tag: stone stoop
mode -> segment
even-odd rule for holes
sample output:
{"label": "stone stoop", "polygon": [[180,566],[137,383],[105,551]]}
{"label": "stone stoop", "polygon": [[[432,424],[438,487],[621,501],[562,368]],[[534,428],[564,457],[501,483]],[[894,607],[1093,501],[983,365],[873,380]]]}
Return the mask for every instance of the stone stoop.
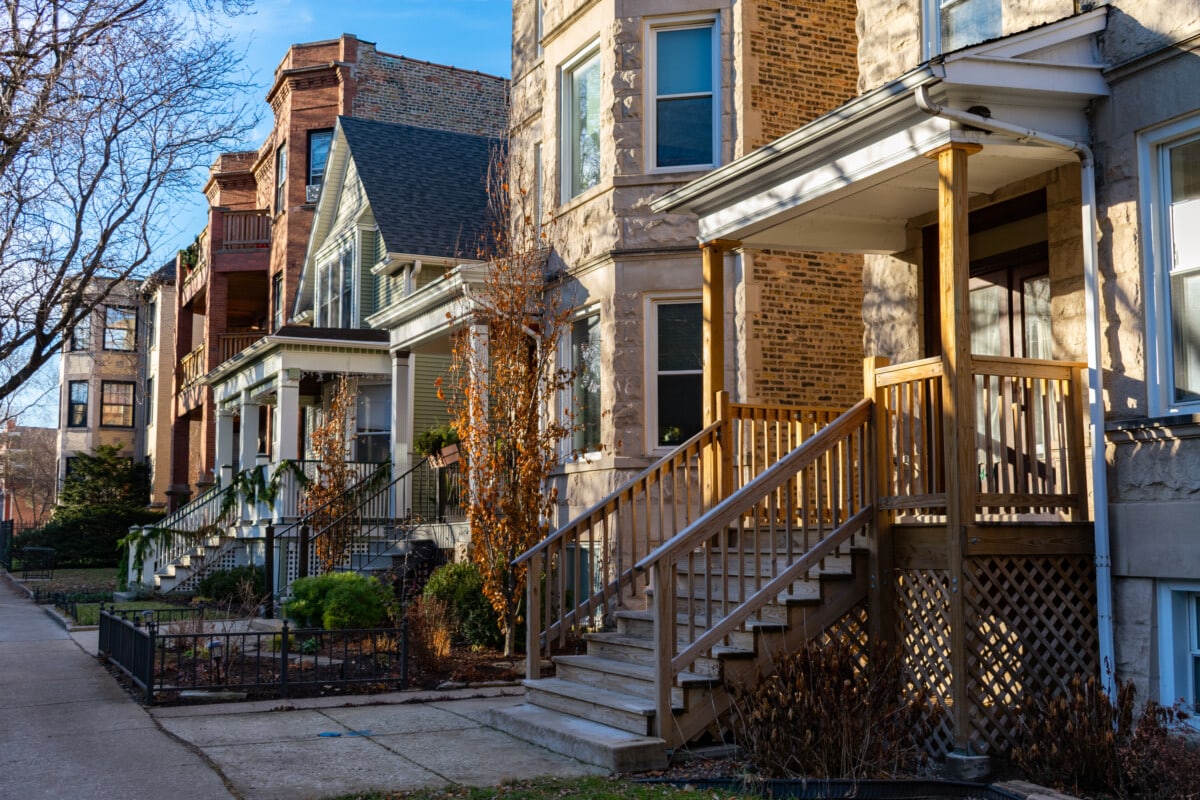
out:
{"label": "stone stoop", "polygon": [[586,763],[602,767],[616,773],[641,772],[663,769],[668,765],[667,742],[657,737],[639,735],[529,703],[523,705],[494,709],[489,712],[489,723],[513,736]]}

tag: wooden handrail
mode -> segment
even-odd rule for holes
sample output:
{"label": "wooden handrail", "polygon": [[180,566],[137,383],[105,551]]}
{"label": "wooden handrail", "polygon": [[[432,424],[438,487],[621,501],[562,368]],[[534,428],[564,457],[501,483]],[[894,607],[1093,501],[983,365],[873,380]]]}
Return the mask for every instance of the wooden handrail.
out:
{"label": "wooden handrail", "polygon": [[728,527],[744,510],[747,497],[759,498],[781,488],[792,475],[811,464],[831,447],[839,442],[849,432],[865,424],[869,419],[873,403],[864,398],[816,435],[744,486],[738,494],[724,499],[685,530],[665,542],[634,565],[635,570],[642,571],[650,568],[656,561],[677,558],[680,554],[693,549],[701,541]]}

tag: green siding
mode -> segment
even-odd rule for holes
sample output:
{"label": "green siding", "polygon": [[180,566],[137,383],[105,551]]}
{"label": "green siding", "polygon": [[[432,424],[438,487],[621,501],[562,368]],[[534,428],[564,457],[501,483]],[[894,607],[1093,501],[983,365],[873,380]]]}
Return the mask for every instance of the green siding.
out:
{"label": "green siding", "polygon": [[449,381],[450,356],[421,354],[415,355],[414,384],[413,435],[418,436],[427,429],[447,423],[451,419],[444,400],[439,400],[436,395],[435,381],[439,376]]}
{"label": "green siding", "polygon": [[365,318],[377,311],[375,284],[376,276],[370,271],[377,261],[375,245],[376,241],[375,230],[361,232],[360,241],[359,280],[358,294],[361,312],[359,326],[367,327]]}

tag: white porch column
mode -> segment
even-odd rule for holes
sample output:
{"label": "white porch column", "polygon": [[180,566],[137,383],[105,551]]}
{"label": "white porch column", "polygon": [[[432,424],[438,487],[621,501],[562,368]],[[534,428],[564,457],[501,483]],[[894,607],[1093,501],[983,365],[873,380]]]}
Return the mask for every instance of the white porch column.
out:
{"label": "white porch column", "polygon": [[274,431],[275,439],[273,451],[276,463],[286,460],[296,460],[299,456],[299,369],[284,369],[279,372],[276,379],[277,399],[275,409]]}
{"label": "white porch column", "polygon": [[244,391],[241,398],[240,409],[240,421],[241,419],[239,450],[239,468],[243,470],[253,467],[257,462],[259,431],[259,406],[252,401],[249,391]]}
{"label": "white porch column", "polygon": [[216,430],[215,453],[216,475],[222,487],[228,486],[232,479],[233,465],[235,461],[234,436],[233,411],[225,408],[218,408],[216,414]]}
{"label": "white porch column", "polygon": [[[489,361],[489,327],[484,324],[476,324],[471,327],[470,339],[471,359],[470,368],[473,378],[478,378],[480,385],[486,385]],[[481,415],[480,425],[485,423],[488,410],[488,402],[485,393],[478,403],[471,408],[473,425]],[[477,495],[477,483],[475,471],[468,468],[467,473],[467,489],[472,502]]]}
{"label": "white porch column", "polygon": [[[393,479],[410,470],[413,438],[413,371],[416,360],[409,353],[397,352],[392,355],[392,417],[391,421],[392,443]],[[405,517],[411,508],[411,485],[407,481],[402,487],[398,487],[398,494],[393,499],[393,517]]]}

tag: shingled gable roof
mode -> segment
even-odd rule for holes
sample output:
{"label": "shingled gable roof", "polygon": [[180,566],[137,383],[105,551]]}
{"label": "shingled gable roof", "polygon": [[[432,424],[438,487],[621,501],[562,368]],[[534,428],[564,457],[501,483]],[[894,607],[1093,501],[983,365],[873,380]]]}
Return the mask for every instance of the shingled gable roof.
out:
{"label": "shingled gable roof", "polygon": [[388,252],[446,258],[475,259],[488,214],[485,178],[492,153],[502,146],[501,139],[343,117],[338,120]]}

